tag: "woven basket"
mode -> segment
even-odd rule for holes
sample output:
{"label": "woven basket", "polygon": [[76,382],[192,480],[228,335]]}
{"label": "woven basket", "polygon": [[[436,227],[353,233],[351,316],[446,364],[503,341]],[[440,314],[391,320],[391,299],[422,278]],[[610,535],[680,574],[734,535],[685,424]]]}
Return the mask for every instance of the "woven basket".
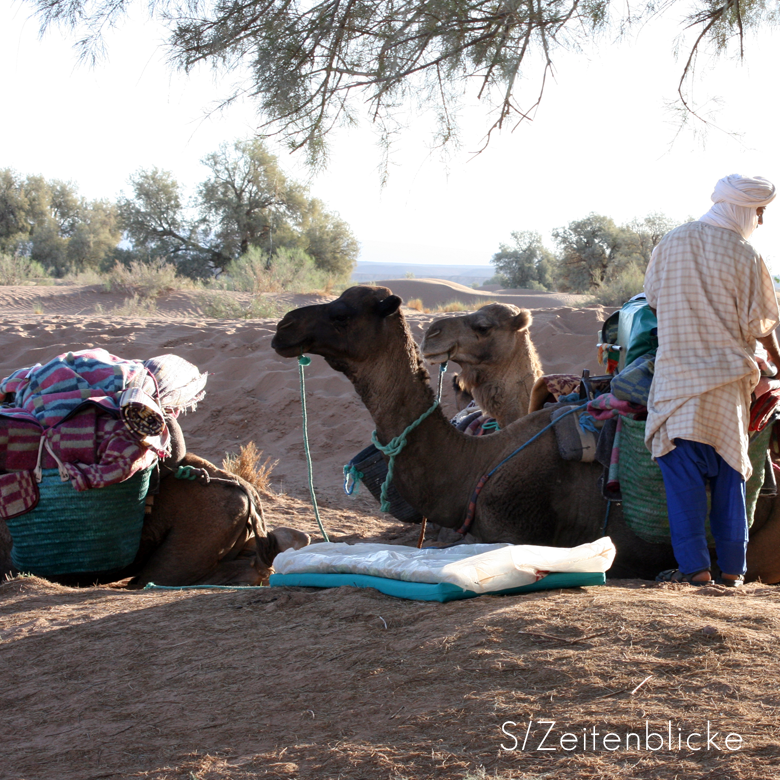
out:
{"label": "woven basket", "polygon": [[[619,475],[623,504],[623,512],[627,525],[643,540],[653,543],[670,543],[670,537],[665,488],[660,468],[653,460],[644,443],[646,422],[624,417],[620,442]],[[751,435],[748,452],[753,468],[753,475],[746,485],[746,506],[748,522],[752,526],[757,501],[764,479],[765,460],[772,426],[767,426],[761,433]],[[714,545],[708,519],[706,525],[708,544]]]}
{"label": "woven basket", "polygon": [[139,547],[144,517],[145,499],[149,484],[151,469],[139,472],[126,481],[101,488],[78,492],[68,482],[62,483],[57,469],[43,470],[43,480],[39,485],[41,499],[34,510],[6,521],[13,541],[12,564],[21,571],[45,577],[83,572],[102,572],[121,568],[132,563]]}
{"label": "woven basket", "polygon": [[[372,444],[360,452],[351,460],[349,465],[353,466],[362,474],[361,481],[378,501],[380,501],[381,488],[388,472],[387,465],[380,451]],[[388,492],[388,499],[390,503],[390,514],[397,519],[409,523],[420,523],[423,519],[421,514],[403,499],[397,491],[395,485],[391,482]]]}

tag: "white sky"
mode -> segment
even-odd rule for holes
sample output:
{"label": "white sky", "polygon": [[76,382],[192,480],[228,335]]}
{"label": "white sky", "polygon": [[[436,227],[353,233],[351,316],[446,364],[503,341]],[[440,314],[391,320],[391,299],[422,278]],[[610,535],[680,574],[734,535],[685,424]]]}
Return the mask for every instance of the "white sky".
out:
{"label": "white sky", "polygon": [[[389,184],[382,190],[378,170],[381,155],[370,125],[333,135],[329,169],[310,181],[311,191],[348,222],[363,246],[362,260],[485,263],[514,230],[538,230],[549,240],[549,230],[596,211],[623,223],[657,210],[680,219],[705,213],[715,180],[731,172],[765,176],[780,185],[777,131],[779,111],[774,82],[780,69],[780,38],[766,34],[748,42],[748,66],[729,60],[703,65],[696,95],[719,94],[724,100],[717,124],[742,134],[740,141],[712,129],[704,142],[687,130],[675,140],[677,121],[665,105],[674,98],[682,65],[673,56],[673,17],[619,45],[603,40],[589,58],[565,54],[557,58],[557,82],[550,84],[534,122],[494,137],[486,151],[475,157],[488,123],[478,104],[462,114],[463,146],[444,166],[437,152],[430,153],[430,117],[420,116],[400,141],[392,159]],[[27,6],[0,7],[0,66],[3,108],[0,117],[0,168],[73,181],[87,198],[116,197],[136,169],[155,166],[172,171],[182,184],[192,187],[206,176],[200,160],[223,142],[252,135],[256,122],[250,105],[236,106],[221,115],[203,118],[221,94],[209,72],[186,78],[167,69],[161,48],[162,30],[139,17],[109,36],[109,61],[92,69],[78,65],[69,39],[55,31],[38,40],[37,22],[28,18]],[[773,206],[753,239],[775,273],[780,273],[780,205]],[[308,180],[301,160],[275,148],[287,173],[300,180]],[[529,81],[529,102],[538,85]]]}

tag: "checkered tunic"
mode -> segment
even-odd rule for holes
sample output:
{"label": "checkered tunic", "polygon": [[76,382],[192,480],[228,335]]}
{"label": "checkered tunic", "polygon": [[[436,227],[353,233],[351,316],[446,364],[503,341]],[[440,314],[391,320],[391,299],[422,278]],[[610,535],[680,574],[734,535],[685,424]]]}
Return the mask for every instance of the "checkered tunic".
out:
{"label": "checkered tunic", "polygon": [[674,449],[673,439],[680,438],[711,444],[726,462],[748,479],[752,472],[747,450],[750,395],[760,376],[754,357],[756,339],[771,334],[780,320],[773,282],[764,261],[754,248],[736,232],[696,221],[680,226],[666,235],[656,247],[646,273],[645,290],[650,306],[657,310],[659,345],[649,400],[645,442],[656,459]]}

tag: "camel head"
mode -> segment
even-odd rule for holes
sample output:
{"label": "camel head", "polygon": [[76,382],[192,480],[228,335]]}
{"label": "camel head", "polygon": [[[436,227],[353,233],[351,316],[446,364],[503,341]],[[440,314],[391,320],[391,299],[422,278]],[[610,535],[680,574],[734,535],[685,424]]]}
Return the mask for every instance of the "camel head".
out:
{"label": "camel head", "polygon": [[424,358],[433,363],[443,363],[450,360],[462,366],[500,364],[511,359],[516,350],[518,341],[531,325],[532,317],[530,311],[509,304],[493,303],[482,307],[473,314],[445,317],[434,320],[428,328],[421,344],[421,350]]}
{"label": "camel head", "polygon": [[332,367],[345,372],[351,367],[364,362],[375,355],[385,341],[385,332],[396,327],[399,320],[402,300],[385,287],[356,286],[346,290],[339,298],[329,303],[302,307],[288,312],[278,324],[276,334],[272,341],[272,348],[283,357],[297,357],[305,353],[322,355]]}

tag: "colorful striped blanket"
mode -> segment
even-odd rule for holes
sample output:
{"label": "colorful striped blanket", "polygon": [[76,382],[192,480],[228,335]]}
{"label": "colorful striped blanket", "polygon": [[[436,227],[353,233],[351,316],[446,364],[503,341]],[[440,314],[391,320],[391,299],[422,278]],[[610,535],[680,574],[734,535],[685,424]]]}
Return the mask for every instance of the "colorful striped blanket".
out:
{"label": "colorful striped blanket", "polygon": [[39,364],[18,370],[0,382],[0,394],[13,394],[12,409],[4,408],[0,413],[6,416],[17,416],[24,412],[34,416],[45,428],[53,427],[73,413],[85,403],[91,403],[111,413],[118,413],[120,395],[130,385],[137,386],[151,396],[156,392],[155,382],[142,362],[121,359],[100,348],[62,354],[43,365]]}
{"label": "colorful striped blanket", "polygon": [[33,471],[38,467],[45,469],[59,468],[63,477],[67,477],[77,491],[103,487],[128,479],[137,472],[153,465],[159,453],[143,444],[128,430],[120,419],[105,413],[92,405],[52,428],[44,428],[32,414],[5,415],[5,409],[0,414],[0,472]]}
{"label": "colorful striped blanket", "polygon": [[169,454],[169,436],[164,415],[175,416],[184,409],[193,408],[203,396],[207,376],[190,363],[175,355],[163,355],[146,361],[124,360],[98,348],[62,354],[46,363],[18,370],[0,382],[0,471],[1,472],[38,472],[42,469],[58,468],[63,479],[69,479],[76,490],[104,487],[128,479],[138,471],[152,466],[156,458]]}

